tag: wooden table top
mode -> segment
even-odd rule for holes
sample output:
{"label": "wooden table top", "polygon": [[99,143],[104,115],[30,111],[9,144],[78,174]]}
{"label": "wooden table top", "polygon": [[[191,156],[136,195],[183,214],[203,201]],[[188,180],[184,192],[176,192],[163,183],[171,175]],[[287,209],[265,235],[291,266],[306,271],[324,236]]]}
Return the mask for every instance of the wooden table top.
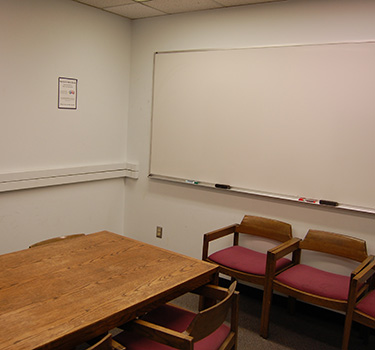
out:
{"label": "wooden table top", "polygon": [[72,346],[86,341],[128,321],[161,304],[209,282],[217,277],[217,266],[112,233],[105,231],[20,251],[0,256],[0,350],[68,349]]}

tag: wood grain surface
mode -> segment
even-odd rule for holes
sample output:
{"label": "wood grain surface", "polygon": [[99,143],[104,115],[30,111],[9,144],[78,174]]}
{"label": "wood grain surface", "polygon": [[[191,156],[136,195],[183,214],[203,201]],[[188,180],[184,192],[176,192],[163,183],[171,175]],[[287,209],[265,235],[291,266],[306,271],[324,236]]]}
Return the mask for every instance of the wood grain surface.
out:
{"label": "wood grain surface", "polygon": [[153,246],[106,231],[102,231],[77,238],[7,254],[0,256],[0,350],[66,349],[90,339],[126,322],[161,304],[209,282],[217,279],[217,266]]}

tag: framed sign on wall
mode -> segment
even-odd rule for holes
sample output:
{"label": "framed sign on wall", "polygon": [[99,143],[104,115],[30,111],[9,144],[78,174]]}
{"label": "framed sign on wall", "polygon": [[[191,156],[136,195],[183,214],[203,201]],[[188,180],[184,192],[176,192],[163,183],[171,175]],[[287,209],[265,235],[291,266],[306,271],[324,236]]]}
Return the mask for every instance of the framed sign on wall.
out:
{"label": "framed sign on wall", "polygon": [[71,78],[59,77],[58,80],[58,108],[61,109],[77,109],[77,87],[78,79]]}

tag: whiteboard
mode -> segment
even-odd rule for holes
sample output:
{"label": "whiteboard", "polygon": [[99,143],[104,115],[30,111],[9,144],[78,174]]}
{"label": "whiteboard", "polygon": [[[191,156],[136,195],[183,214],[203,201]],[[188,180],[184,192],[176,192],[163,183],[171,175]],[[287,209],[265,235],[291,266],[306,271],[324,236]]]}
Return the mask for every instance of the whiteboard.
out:
{"label": "whiteboard", "polygon": [[375,167],[374,162],[375,140],[375,42],[370,42],[262,47],[239,49],[168,52],[157,52],[154,57],[154,72],[150,175],[202,182],[227,184],[233,187],[269,193],[330,200],[362,207],[375,208]]}

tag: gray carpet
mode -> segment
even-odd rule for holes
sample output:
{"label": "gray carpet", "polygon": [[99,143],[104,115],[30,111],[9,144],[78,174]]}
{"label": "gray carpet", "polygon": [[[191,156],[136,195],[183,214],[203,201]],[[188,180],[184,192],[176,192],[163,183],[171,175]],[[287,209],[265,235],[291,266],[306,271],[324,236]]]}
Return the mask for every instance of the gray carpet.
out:
{"label": "gray carpet", "polygon": [[[274,296],[272,304],[268,339],[264,339],[259,335],[262,295],[262,291],[239,284],[240,298],[239,327],[238,350],[264,349],[271,350],[283,350],[287,349],[300,350],[336,350],[341,348],[342,337],[344,322],[344,316],[335,312],[298,302],[295,314],[290,314],[287,310],[287,299],[280,296]],[[351,337],[350,346],[350,350],[375,350],[375,336],[372,330],[368,337],[363,335],[369,330],[359,325],[354,324]],[[196,296],[191,294],[187,294],[174,301],[178,305],[194,310],[197,304],[198,300]],[[364,344],[366,338],[368,343]]]}

